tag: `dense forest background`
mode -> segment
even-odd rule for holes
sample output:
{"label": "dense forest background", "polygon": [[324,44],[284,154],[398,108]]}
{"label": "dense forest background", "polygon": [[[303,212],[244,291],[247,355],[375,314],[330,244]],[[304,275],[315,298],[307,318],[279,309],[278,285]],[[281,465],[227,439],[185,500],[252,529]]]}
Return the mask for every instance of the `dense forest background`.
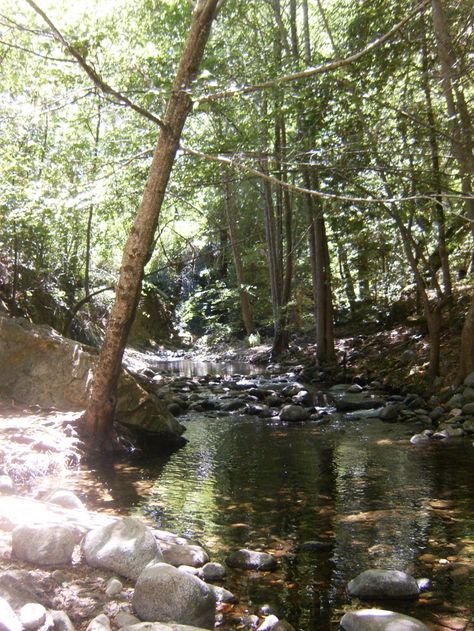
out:
{"label": "dense forest background", "polygon": [[[411,319],[422,322],[431,345],[427,371],[433,378],[441,372],[440,339],[447,322],[460,334],[469,306],[472,268],[474,200],[472,196],[473,3],[456,0],[409,1],[283,0],[227,1],[219,12],[191,95],[194,105],[188,118],[145,273],[142,301],[132,334],[135,343],[220,343],[237,336],[254,344],[263,336],[271,336],[274,356],[285,350],[293,333],[316,339],[320,364],[334,362],[334,325],[387,326]],[[158,131],[157,126],[169,95],[190,21],[191,3],[184,0],[87,1],[79,3],[0,0],[1,126],[0,171],[0,295],[10,315],[23,315],[88,343],[98,344],[113,298],[123,247],[142,195]],[[472,333],[465,331],[464,369],[472,368]]]}

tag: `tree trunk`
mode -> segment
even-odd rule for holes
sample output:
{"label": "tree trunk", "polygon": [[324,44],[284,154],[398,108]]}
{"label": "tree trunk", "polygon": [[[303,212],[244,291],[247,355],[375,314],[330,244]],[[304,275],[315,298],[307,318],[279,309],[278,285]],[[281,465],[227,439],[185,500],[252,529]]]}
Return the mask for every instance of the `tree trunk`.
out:
{"label": "tree trunk", "polygon": [[458,375],[458,382],[461,383],[467,375],[474,371],[474,289],[471,293],[471,303],[463,327],[461,339],[461,350],[460,365]]}
{"label": "tree trunk", "polygon": [[[438,56],[441,70],[441,80],[448,113],[448,123],[452,140],[452,151],[458,165],[462,184],[462,192],[465,197],[465,213],[470,223],[471,234],[474,240],[474,202],[472,178],[474,173],[473,139],[472,124],[462,87],[456,84],[455,69],[457,64],[454,53],[453,44],[442,5],[441,0],[432,0],[432,16]],[[471,271],[474,271],[474,250],[471,257]]]}
{"label": "tree trunk", "polygon": [[90,447],[96,450],[110,446],[116,401],[116,391],[124,349],[134,317],[140,294],[144,268],[149,258],[152,244],[168,182],[178,148],[183,127],[192,106],[191,95],[191,84],[197,73],[220,0],[199,0],[193,13],[191,27],[187,38],[164,117],[164,123],[159,136],[142,200],[124,250],[114,304],[108,322],[85,415],[85,421]]}
{"label": "tree trunk", "polygon": [[[94,212],[95,208],[92,202],[89,208],[86,236],[85,270],[84,273],[84,290],[86,296],[90,294],[90,273],[91,253],[92,231]],[[94,146],[92,170],[94,176],[96,175],[101,123],[101,102],[99,99],[98,103],[97,116],[97,120],[94,138]]]}
{"label": "tree trunk", "polygon": [[236,228],[235,210],[232,193],[231,194],[229,179],[226,173],[222,173],[222,178],[225,197],[225,210],[227,218],[229,236],[234,262],[235,271],[238,284],[242,318],[247,335],[249,335],[255,331],[255,327],[251,313],[249,297],[246,286],[242,261],[237,235]]}
{"label": "tree trunk", "polygon": [[442,192],[442,180],[440,164],[440,158],[436,128],[436,123],[432,101],[431,91],[429,77],[429,64],[426,40],[426,35],[423,28],[422,37],[422,76],[429,128],[429,138],[431,153],[431,160],[433,176],[433,182],[436,196],[435,203],[435,220],[437,224],[438,232],[438,250],[443,280],[443,286],[446,296],[451,296],[452,292],[452,285],[446,236],[446,226]]}

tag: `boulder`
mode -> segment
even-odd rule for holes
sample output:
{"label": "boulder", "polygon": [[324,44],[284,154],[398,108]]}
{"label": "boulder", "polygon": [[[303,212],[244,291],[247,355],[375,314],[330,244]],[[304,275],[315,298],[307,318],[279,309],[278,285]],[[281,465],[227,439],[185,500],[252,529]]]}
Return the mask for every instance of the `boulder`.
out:
{"label": "boulder", "polygon": [[111,631],[111,626],[109,618],[104,614],[100,614],[90,621],[87,627],[86,631]]}
{"label": "boulder", "polygon": [[159,546],[151,529],[135,518],[126,518],[105,526],[97,528],[88,532],[83,541],[82,548],[87,564],[93,567],[101,567],[116,572],[120,575],[132,579],[137,579],[144,567],[153,562],[161,561],[163,557]]}
{"label": "boulder", "polygon": [[71,491],[58,489],[52,492],[52,494],[48,496],[47,501],[56,504],[65,508],[73,509],[78,510],[85,510],[85,507],[81,500]]}
{"label": "boulder", "polygon": [[123,588],[123,584],[119,580],[115,578],[111,578],[108,582],[106,586],[105,593],[108,598],[114,598],[120,594]]}
{"label": "boulder", "polygon": [[[95,349],[63,337],[52,328],[44,325],[36,326],[21,318],[8,318],[0,313],[0,395],[11,397],[13,391],[16,400],[28,404],[36,404],[42,407],[53,407],[65,411],[79,411],[84,409],[91,386],[92,374],[97,362],[97,354]],[[185,429],[166,409],[164,404],[148,393],[126,372],[122,371],[119,381],[117,396],[117,420],[139,432],[146,432],[165,442],[178,446],[184,443],[181,436]]]}
{"label": "boulder", "polygon": [[398,403],[392,403],[385,406],[380,412],[380,418],[385,421],[396,421],[398,418],[403,406]]}
{"label": "boulder", "polygon": [[298,422],[305,421],[309,418],[310,414],[306,409],[298,405],[289,404],[283,407],[280,412],[280,420],[290,422]]}
{"label": "boulder", "polygon": [[403,572],[396,570],[370,569],[363,572],[348,583],[348,590],[350,595],[363,599],[414,599],[419,597],[419,587],[416,580],[412,577]]}
{"label": "boulder", "polygon": [[372,409],[378,408],[384,406],[384,400],[369,393],[364,391],[359,393],[345,393],[340,396],[336,396],[335,401],[336,410],[345,412],[352,411]]}
{"label": "boulder", "polygon": [[37,582],[33,572],[29,572],[25,570],[8,570],[0,574],[0,598],[5,599],[13,609],[18,610],[26,604],[33,602],[41,602],[41,604],[45,604],[43,601],[44,594],[37,588]]}
{"label": "boulder", "polygon": [[213,590],[205,583],[198,578],[182,572],[167,564],[159,563],[144,569],[137,580],[132,601],[133,607],[139,618],[145,621],[175,622],[179,624],[192,625],[209,629],[214,629],[216,600]]}
{"label": "boulder", "polygon": [[79,535],[77,529],[71,526],[53,525],[22,525],[14,529],[12,533],[12,551],[15,557],[29,563],[48,566],[51,565],[59,565],[71,563],[75,545],[79,542]]}
{"label": "boulder", "polygon": [[[44,606],[38,603],[26,603],[21,609],[19,613],[19,618],[24,630],[25,631],[35,631],[45,624],[47,617],[47,611]],[[51,628],[54,624],[50,618]]]}
{"label": "boulder", "polygon": [[0,494],[5,494],[10,495],[14,493],[14,485],[12,479],[7,475],[0,475]]}
{"label": "boulder", "polygon": [[64,611],[60,610],[50,610],[50,614],[52,618],[54,625],[54,631],[74,631],[74,627],[68,615]]}
{"label": "boulder", "polygon": [[162,553],[163,561],[166,563],[177,567],[182,565],[194,567],[201,567],[209,561],[209,557],[203,548],[199,546],[186,544],[182,545],[162,542],[160,546]]}
{"label": "boulder", "polygon": [[463,390],[462,395],[462,402],[463,406],[474,402],[474,387],[468,387]]}
{"label": "boulder", "polygon": [[471,372],[464,380],[463,385],[467,387],[473,387],[474,389],[474,372]]}
{"label": "boulder", "polygon": [[226,589],[221,586],[213,585],[211,583],[210,587],[214,593],[217,603],[235,604],[238,603],[238,599],[233,593]]}
{"label": "boulder", "polygon": [[128,627],[128,626],[144,624],[153,624],[151,623],[143,623],[135,616],[131,614],[126,611],[120,610],[115,617],[115,626],[119,628]]}
{"label": "boulder", "polygon": [[257,628],[257,631],[269,631],[274,628],[278,624],[279,620],[277,616],[273,614],[269,614],[265,619]]}
{"label": "boulder", "polygon": [[263,552],[254,551],[246,549],[240,549],[232,554],[226,559],[226,563],[229,567],[243,569],[251,569],[263,571],[272,571],[278,566],[276,559],[270,554]]}
{"label": "boulder", "polygon": [[0,631],[22,631],[22,625],[19,619],[9,604],[4,598],[0,598]]}
{"label": "boulder", "polygon": [[121,631],[204,631],[200,628],[193,626],[181,624],[178,624],[171,622],[167,624],[159,622],[141,622],[141,623],[128,626],[121,627]]}
{"label": "boulder", "polygon": [[200,576],[203,580],[208,581],[223,580],[226,574],[224,566],[219,563],[211,562],[212,563],[207,563],[201,568]]}
{"label": "boulder", "polygon": [[429,631],[429,628],[421,622],[411,617],[390,611],[378,609],[358,610],[360,611],[347,612],[340,621],[340,627],[345,631]]}
{"label": "boulder", "polygon": [[465,416],[466,415],[474,415],[474,403],[472,402],[464,405],[463,404],[462,411]]}
{"label": "boulder", "polygon": [[304,405],[311,406],[313,403],[313,395],[312,395],[306,390],[302,390],[292,397],[292,400],[295,404],[300,405]]}

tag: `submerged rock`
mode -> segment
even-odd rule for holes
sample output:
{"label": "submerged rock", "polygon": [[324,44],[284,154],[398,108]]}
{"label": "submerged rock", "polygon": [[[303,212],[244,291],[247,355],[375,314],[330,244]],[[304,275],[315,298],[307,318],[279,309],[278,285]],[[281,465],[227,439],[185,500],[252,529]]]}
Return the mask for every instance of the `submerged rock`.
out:
{"label": "submerged rock", "polygon": [[368,609],[356,611],[346,613],[341,620],[340,625],[344,631],[429,631],[429,628],[421,622],[411,617],[390,611],[378,609]]}
{"label": "submerged rock", "polygon": [[240,549],[229,556],[226,560],[226,564],[230,567],[242,569],[251,569],[263,571],[270,571],[275,569],[278,564],[276,559],[270,554],[263,552],[254,551],[246,549]]}
{"label": "submerged rock", "polygon": [[298,405],[289,404],[283,407],[280,412],[280,420],[290,422],[298,422],[305,421],[309,418],[310,414],[306,409]]}
{"label": "submerged rock", "polygon": [[348,590],[350,595],[363,599],[413,599],[418,598],[420,590],[416,580],[414,578],[403,572],[396,570],[371,569],[363,572],[348,583]]}
{"label": "submerged rock", "polygon": [[366,392],[359,393],[345,393],[341,396],[336,397],[335,404],[337,411],[352,411],[372,409],[378,408],[384,406],[384,400],[378,397],[375,397]]}

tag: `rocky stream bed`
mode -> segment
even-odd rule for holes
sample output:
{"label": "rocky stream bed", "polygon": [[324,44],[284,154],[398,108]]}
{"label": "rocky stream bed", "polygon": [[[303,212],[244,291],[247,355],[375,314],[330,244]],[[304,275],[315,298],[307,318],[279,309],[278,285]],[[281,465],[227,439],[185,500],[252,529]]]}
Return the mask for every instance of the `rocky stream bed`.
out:
{"label": "rocky stream bed", "polygon": [[[3,403],[1,413],[0,542],[1,546],[0,603],[0,626],[6,631],[70,631],[74,628],[95,631],[122,629],[129,631],[184,631],[184,626],[287,630],[293,627],[264,606],[256,610],[226,589],[226,573],[231,567],[269,577],[283,559],[264,550],[236,549],[223,564],[212,562],[212,552],[181,536],[155,528],[147,521],[88,511],[80,499],[68,490],[68,473],[80,464],[82,445],[77,430],[80,414]],[[374,418],[388,423],[403,422],[412,433],[413,450],[436,441],[461,440],[471,449],[474,430],[474,374],[468,377],[462,387],[444,402],[434,397],[428,402],[415,393],[386,393],[377,382],[340,384],[322,390],[313,376],[308,384],[304,366],[272,367],[253,376],[231,375],[180,377],[160,374],[152,365],[129,361],[129,368],[147,390],[152,391],[173,414],[184,418],[198,414],[221,418],[238,415],[251,416],[282,427],[299,424],[328,425],[340,412],[354,418]],[[452,624],[429,625],[385,608],[388,602],[396,612],[398,602],[418,600],[429,587],[429,578],[416,579],[396,569],[381,569],[379,565],[348,583],[346,612],[341,611],[340,624],[345,631],[369,630],[474,629],[469,606],[448,617]],[[318,549],[328,544],[323,540],[299,542],[303,549]],[[53,477],[63,482],[55,491],[45,482]],[[472,572],[469,564],[461,564],[463,572]]]}

